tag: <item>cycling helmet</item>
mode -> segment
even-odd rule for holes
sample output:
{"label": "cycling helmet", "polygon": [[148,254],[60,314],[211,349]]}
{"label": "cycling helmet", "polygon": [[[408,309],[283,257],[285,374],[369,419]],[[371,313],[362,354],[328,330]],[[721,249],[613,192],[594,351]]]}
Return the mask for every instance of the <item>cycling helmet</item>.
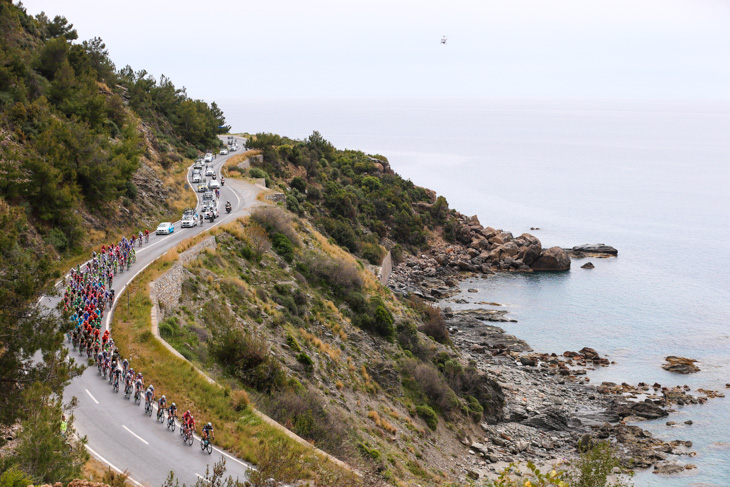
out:
{"label": "cycling helmet", "polygon": [[211,422],[208,422],[207,425],[209,428],[212,428],[212,426]]}
{"label": "cycling helmet", "polygon": [[176,405],[173,401],[172,406],[172,407],[176,407]]}
{"label": "cycling helmet", "polygon": [[186,413],[186,415],[190,416],[191,414],[189,410],[187,410]]}
{"label": "cycling helmet", "polygon": [[150,383],[149,388],[150,390],[154,390],[154,386],[151,384]]}
{"label": "cycling helmet", "polygon": [[163,395],[162,394],[161,399],[166,399],[166,397],[167,396]]}

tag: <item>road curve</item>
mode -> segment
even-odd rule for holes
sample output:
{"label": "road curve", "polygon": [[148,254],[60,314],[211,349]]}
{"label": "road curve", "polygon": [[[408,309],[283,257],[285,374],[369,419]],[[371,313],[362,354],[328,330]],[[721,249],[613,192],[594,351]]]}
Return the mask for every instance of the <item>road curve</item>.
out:
{"label": "road curve", "polygon": [[[191,485],[205,475],[207,466],[225,456],[228,474],[243,480],[250,465],[217,448],[209,455],[201,450],[198,436],[191,447],[183,443],[177,427],[174,433],[155,420],[155,413],[151,418],[145,415],[143,405],[135,405],[133,399],[125,400],[123,392],[114,393],[109,383],[99,376],[96,367],[89,367],[66,388],[64,395],[66,402],[75,396],[79,402],[75,414],[75,427],[79,435],[87,435],[90,453],[116,470],[129,472],[132,482],[138,485],[161,486],[172,469],[183,484]],[[228,179],[220,191],[219,209],[220,217],[213,222],[182,230],[179,221],[175,223],[175,233],[164,236],[150,235],[149,243],[137,248],[137,260],[130,270],[115,276],[113,287],[118,297],[134,277],[157,258],[186,239],[247,214],[257,203],[257,196],[263,189],[240,180]],[[45,296],[39,303],[49,309],[55,308],[61,298]],[[218,155],[212,164],[218,174],[223,163],[237,152],[226,156]],[[233,212],[226,214],[223,206],[226,200],[232,202]],[[103,325],[108,329],[112,313],[106,315]],[[70,356],[84,362],[77,352],[70,350]],[[238,147],[243,147],[244,139],[237,138]],[[174,397],[169,397],[168,402],[176,401]],[[199,424],[207,419],[197,418]],[[188,183],[191,175],[188,170]]]}

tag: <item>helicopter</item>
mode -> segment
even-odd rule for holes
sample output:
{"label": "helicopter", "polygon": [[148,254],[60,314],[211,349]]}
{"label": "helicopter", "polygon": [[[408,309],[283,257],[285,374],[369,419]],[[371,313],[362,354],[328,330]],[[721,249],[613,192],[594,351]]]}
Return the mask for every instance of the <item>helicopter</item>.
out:
{"label": "helicopter", "polygon": [[443,35],[440,42],[443,46],[444,45],[447,43],[447,36]]}

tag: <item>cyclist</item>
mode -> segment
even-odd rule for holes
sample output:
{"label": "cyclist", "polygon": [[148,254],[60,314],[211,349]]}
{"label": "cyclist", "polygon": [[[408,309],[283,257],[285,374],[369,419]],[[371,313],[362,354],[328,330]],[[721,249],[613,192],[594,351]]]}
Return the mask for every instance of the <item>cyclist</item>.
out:
{"label": "cyclist", "polygon": [[154,388],[152,384],[150,384],[145,393],[146,399],[147,402],[151,405],[154,399],[155,395]]}
{"label": "cyclist", "polygon": [[202,438],[209,441],[213,439],[214,439],[214,434],[212,424],[213,423],[209,422],[203,427],[202,432]]}
{"label": "cyclist", "polygon": [[145,236],[145,242],[148,242],[149,240],[149,230],[147,229],[146,228],[144,232]]}
{"label": "cyclist", "polygon": [[159,398],[158,403],[158,411],[157,416],[158,418],[163,415],[164,412],[167,408],[167,401],[165,395],[163,395]]}
{"label": "cyclist", "polygon": [[195,421],[193,415],[191,414],[188,419],[187,422],[187,427],[190,434],[194,434],[195,430]]}
{"label": "cyclist", "polygon": [[129,367],[129,363],[128,359],[124,358],[122,362],[122,369],[124,374],[126,375],[127,372]]}
{"label": "cyclist", "polygon": [[172,417],[173,418],[177,417],[176,416],[177,411],[176,404],[173,402],[168,409],[168,418]]}
{"label": "cyclist", "polygon": [[136,392],[141,393],[143,389],[144,384],[144,380],[142,374],[138,373],[136,378],[135,381]]}
{"label": "cyclist", "polygon": [[140,230],[138,234],[138,238],[139,244],[141,247],[143,240],[143,232]]}
{"label": "cyclist", "polygon": [[187,410],[184,414],[182,418],[183,425],[186,425],[188,420],[191,416],[191,414],[189,410]]}
{"label": "cyclist", "polygon": [[114,368],[114,387],[117,387],[118,389],[119,385],[120,378],[122,375],[122,371],[118,368]]}

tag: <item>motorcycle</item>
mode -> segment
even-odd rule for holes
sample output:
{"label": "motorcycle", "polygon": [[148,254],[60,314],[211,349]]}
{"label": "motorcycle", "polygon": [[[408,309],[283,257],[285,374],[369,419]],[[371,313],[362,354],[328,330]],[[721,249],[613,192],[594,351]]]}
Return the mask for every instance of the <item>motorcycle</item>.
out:
{"label": "motorcycle", "polygon": [[232,208],[230,204],[227,204],[225,207],[227,213],[230,213],[232,210]]}

